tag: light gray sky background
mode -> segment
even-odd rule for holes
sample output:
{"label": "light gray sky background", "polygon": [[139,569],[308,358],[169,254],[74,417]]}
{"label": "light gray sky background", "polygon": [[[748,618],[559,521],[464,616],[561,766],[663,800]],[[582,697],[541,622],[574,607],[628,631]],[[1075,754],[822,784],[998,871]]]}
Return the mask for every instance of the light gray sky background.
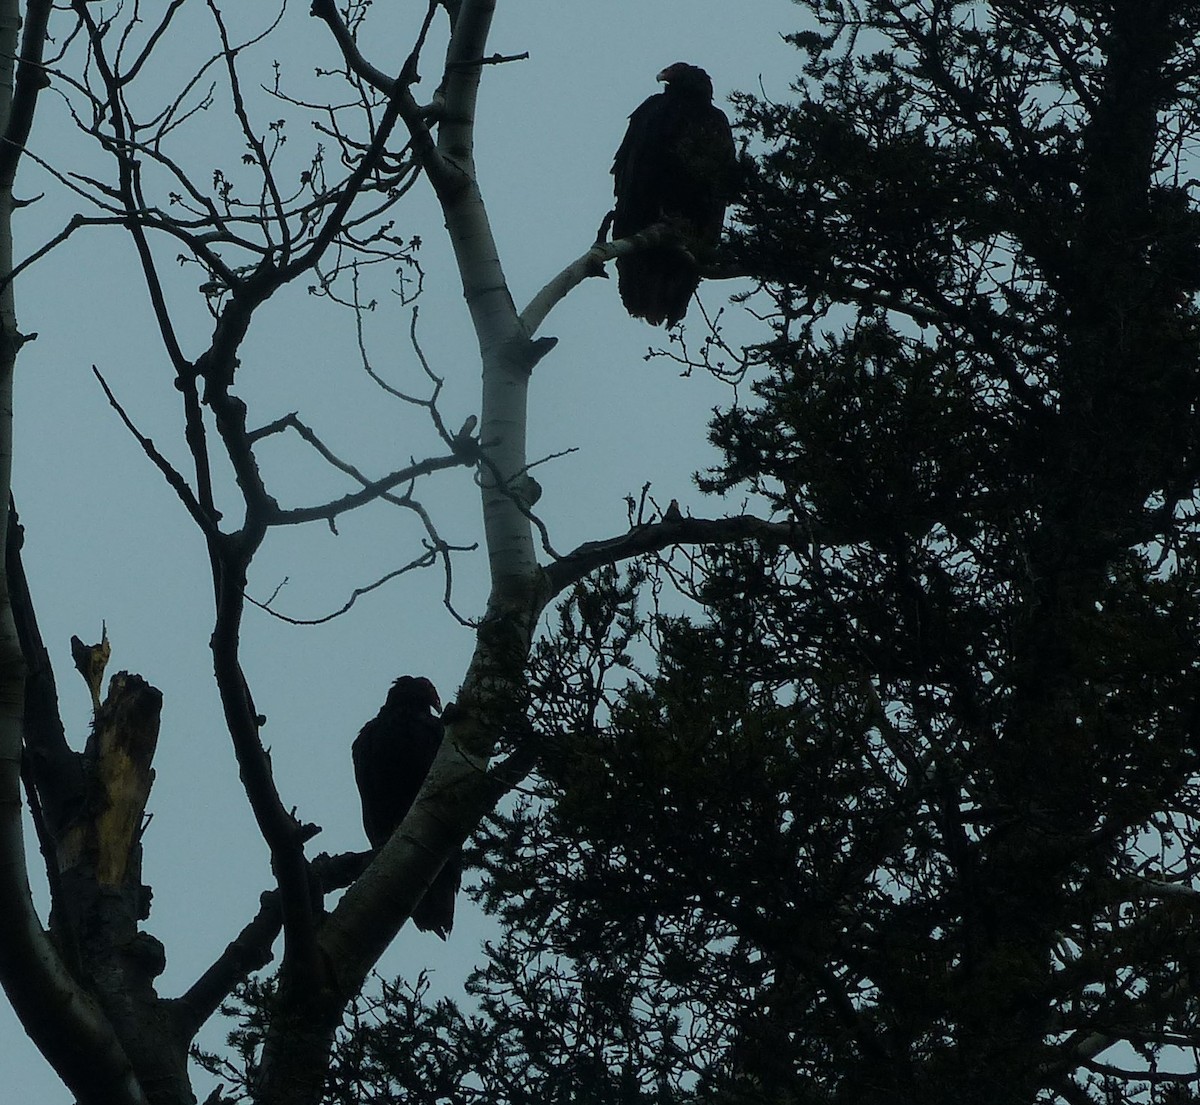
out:
{"label": "light gray sky background", "polygon": [[[87,690],[69,662],[70,635],[93,642],[106,621],[113,650],[109,671],[134,670],[165,695],[143,870],[155,898],[148,929],[166,943],[168,962],[159,993],[174,995],[191,983],[251,915],[270,880],[266,853],[244,801],[210,674],[211,597],[200,534],[108,406],[90,371],[96,364],[147,435],[183,465],[178,400],[127,236],[107,228],[76,237],[18,282],[20,328],[39,333],[18,361],[14,488],[26,536],[26,563],[72,743],[81,748],[91,714]],[[785,99],[801,58],[779,36],[798,27],[803,11],[787,0],[499,0],[489,49],[530,60],[486,69],[480,97],[477,157],[480,179],[507,276],[519,306],[590,244],[611,200],[610,162],[633,107],[658,89],[654,74],[677,59],[706,67],[721,101],[736,88]],[[690,475],[713,460],[704,432],[712,406],[729,402],[729,389],[700,374],[685,379],[665,360],[642,360],[665,334],[623,314],[613,281],[588,280],[555,310],[541,332],[559,337],[559,346],[537,368],[531,390],[530,457],[577,450],[536,470],[545,493],[538,508],[559,551],[625,530],[625,499],[649,480],[657,500],[710,516],[738,508],[700,499]],[[393,581],[326,626],[298,629],[250,611],[242,651],[285,803],[324,827],[311,852],[364,848],[348,744],[400,673],[426,673],[450,701],[461,679],[473,638],[440,607],[443,578],[432,571]],[[296,410],[346,459],[377,475],[437,449],[428,425],[381,394],[359,364],[352,316],[298,287],[259,313],[235,390],[249,403],[251,426]],[[295,617],[317,617],[341,606],[351,592],[419,553],[421,533],[407,513],[383,505],[342,518],[339,537],[320,525],[274,533],[253,568],[251,594],[265,600],[286,577],[276,607]],[[476,411],[480,367],[440,217],[422,182],[397,210],[398,230],[423,238],[419,336],[433,370],[447,379],[441,409],[452,428]],[[242,60],[247,92],[273,80],[271,61],[280,60],[282,87],[306,96],[344,97],[337,81],[314,82],[313,68],[336,64],[327,31],[295,0],[276,36]],[[381,967],[411,977],[427,966],[449,991],[474,960],[487,923],[465,899],[450,943],[404,930]],[[69,1099],[5,1005],[0,1010],[0,1098],[57,1105]],[[411,312],[379,285],[380,307],[368,320],[366,339],[374,368],[398,387],[421,390],[422,378],[407,338]],[[323,500],[350,487],[293,439],[263,450],[264,468],[284,506]],[[219,86],[214,106],[181,135],[179,152],[203,184],[217,166],[234,176],[242,151]],[[448,541],[465,544],[481,539],[478,502],[468,473],[439,474],[417,491]],[[215,41],[198,0],[187,24],[165,44],[143,103],[172,96]],[[27,162],[17,193],[46,196],[19,217],[17,257],[35,248],[83,206]],[[104,171],[103,162],[72,133],[59,99],[43,99],[31,148],[61,170]],[[173,265],[178,246],[159,249],[192,356],[208,338],[198,268]],[[412,35],[376,3],[364,52],[383,70],[398,69]],[[287,156],[300,172],[316,139],[307,120],[255,93],[256,119],[289,118]],[[476,552],[456,563],[455,598],[461,614],[479,615],[486,586],[484,556]],[[227,5],[233,25],[269,20],[274,3]],[[444,38],[440,35],[425,54],[423,95],[436,83]],[[725,305],[734,285],[712,283],[700,289],[710,313]],[[31,848],[31,874],[44,903],[40,861]],[[732,332],[753,338],[751,323],[741,316]],[[698,339],[702,328],[694,306],[688,330]],[[61,38],[69,21],[60,16],[51,32]]]}

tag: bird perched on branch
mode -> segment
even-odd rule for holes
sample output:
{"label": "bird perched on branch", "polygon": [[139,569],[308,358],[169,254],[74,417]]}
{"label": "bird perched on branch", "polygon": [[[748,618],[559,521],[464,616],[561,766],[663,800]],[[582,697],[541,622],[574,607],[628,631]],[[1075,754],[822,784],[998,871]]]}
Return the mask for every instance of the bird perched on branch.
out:
{"label": "bird perched on branch", "polygon": [[[415,800],[441,744],[444,731],[443,723],[433,712],[442,709],[437,691],[427,678],[403,676],[395,681],[380,712],[362,728],[352,747],[355,775],[361,801],[363,825],[372,848],[382,847],[402,821]],[[461,851],[456,850],[448,859],[411,915],[420,931],[434,931],[444,940],[452,928],[455,897],[461,882]]]}
{"label": "bird perched on branch", "polygon": [[665,90],[648,98],[631,114],[628,129],[615,157],[612,169],[616,201],[611,232],[615,240],[627,237],[663,222],[679,236],[676,242],[658,244],[616,260],[620,296],[629,314],[657,325],[672,326],[683,318],[700,279],[699,266],[719,243],[727,202],[733,189],[736,167],[736,150],[727,116],[712,103],[713,87],[709,75],[702,69],[680,61],[659,72],[657,80],[665,82]]}

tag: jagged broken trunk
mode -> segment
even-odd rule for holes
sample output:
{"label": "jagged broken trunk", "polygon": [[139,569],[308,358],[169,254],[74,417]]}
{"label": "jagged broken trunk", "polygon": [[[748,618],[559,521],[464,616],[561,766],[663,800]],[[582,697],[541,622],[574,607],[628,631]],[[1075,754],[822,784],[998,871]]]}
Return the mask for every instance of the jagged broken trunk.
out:
{"label": "jagged broken trunk", "polygon": [[[150,1102],[194,1102],[187,1076],[187,1035],[175,1014],[174,1003],[159,998],[153,984],[166,965],[163,944],[140,927],[150,912],[151,890],[142,880],[142,833],[146,823],[145,809],[154,774],[151,766],[159,731],[162,694],[138,675],[120,672],[111,679],[105,700],[97,706],[92,730],[83,753],[32,744],[27,753],[42,805],[38,828],[53,894],[49,929],[60,954],[81,987],[95,999],[112,1025]],[[97,701],[102,660],[97,671],[85,673]]]}

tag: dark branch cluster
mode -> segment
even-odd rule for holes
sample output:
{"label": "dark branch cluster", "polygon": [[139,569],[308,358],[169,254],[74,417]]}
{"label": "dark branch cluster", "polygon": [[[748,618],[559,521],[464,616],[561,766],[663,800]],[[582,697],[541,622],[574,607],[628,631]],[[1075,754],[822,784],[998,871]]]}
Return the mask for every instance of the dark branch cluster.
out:
{"label": "dark branch cluster", "polygon": [[[197,41],[182,26],[197,11],[176,0],[151,14],[138,3],[113,12],[81,1],[69,6],[74,21],[54,58],[40,67],[78,128],[105,156],[104,168],[82,173],[34,158],[90,208],[6,278],[10,279],[69,239],[100,226],[122,226],[133,241],[182,411],[183,449],[161,447],[136,423],[112,370],[95,373],[110,404],[195,521],[210,561],[215,614],[211,640],[217,686],[247,798],[270,853],[277,883],[258,915],[181,999],[160,999],[151,984],[162,968],[162,946],[140,928],[149,903],[140,881],[140,829],[153,745],[124,714],[98,734],[82,757],[66,747],[47,669],[38,668],[31,700],[27,784],[51,874],[55,935],[80,986],[103,973],[118,1037],[102,1058],[183,1100],[187,1042],[246,974],[270,961],[274,939],[284,933],[282,990],[327,991],[330,959],[317,947],[325,895],[358,877],[364,862],[312,861],[304,848],[319,827],[303,822],[279,794],[240,649],[250,566],[268,531],[317,521],[335,529],[344,514],[374,503],[390,504],[416,520],[424,539],[408,563],[357,591],[355,597],[408,570],[442,566],[449,596],[454,545],[443,538],[419,491],[428,475],[479,461],[472,419],[456,429],[446,424],[439,402],[442,384],[418,345],[413,312],[412,351],[422,386],[401,390],[371,365],[364,338],[360,280],[374,269],[396,275],[402,304],[420,293],[419,237],[399,232],[395,209],[427,167],[401,126],[417,61],[438,6],[432,4],[401,78],[380,88],[355,80],[351,102],[330,107],[288,93],[286,75],[277,66],[272,87],[250,85],[243,68],[284,17],[283,5],[265,16],[203,4],[214,46],[156,107],[145,108],[151,61],[172,46],[185,52]],[[238,390],[244,346],[263,304],[307,276],[314,294],[350,309],[357,324],[362,367],[397,410],[415,410],[430,426],[428,455],[414,448],[383,475],[370,474],[328,446],[299,412],[259,425]],[[350,485],[342,495],[292,506],[279,503],[261,460],[290,433]],[[190,349],[172,268],[193,266],[213,325],[207,345]],[[205,165],[192,138],[222,104],[233,122],[224,148],[241,151],[236,161]],[[69,847],[102,855],[101,876],[121,884],[124,897],[92,893],[60,858]],[[79,1100],[141,1101],[133,1090],[97,1081]],[[133,774],[106,782],[114,793],[134,792],[123,806],[90,780],[128,759]],[[40,656],[29,597],[19,592],[26,657]],[[295,118],[309,115],[320,140],[295,158]],[[99,846],[79,835],[95,808],[100,803]],[[128,738],[142,742],[124,759],[103,750]],[[309,1041],[302,1050],[323,1068],[328,1057]],[[20,575],[15,551],[10,554],[10,579]],[[134,995],[118,1010],[122,986]],[[79,1054],[97,1059],[103,1052],[81,1047]],[[30,24],[43,35],[42,12]]]}

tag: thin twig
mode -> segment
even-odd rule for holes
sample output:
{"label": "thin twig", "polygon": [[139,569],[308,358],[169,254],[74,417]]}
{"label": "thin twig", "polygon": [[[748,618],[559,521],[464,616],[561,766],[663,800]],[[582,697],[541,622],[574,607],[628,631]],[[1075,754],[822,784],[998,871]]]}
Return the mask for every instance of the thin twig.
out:
{"label": "thin twig", "polygon": [[193,518],[206,534],[213,537],[219,536],[219,531],[208,514],[201,505],[184,477],[158,450],[151,439],[139,430],[115,395],[96,365],[92,365],[92,371],[100,384],[110,404],[146,454],[160,471]]}

